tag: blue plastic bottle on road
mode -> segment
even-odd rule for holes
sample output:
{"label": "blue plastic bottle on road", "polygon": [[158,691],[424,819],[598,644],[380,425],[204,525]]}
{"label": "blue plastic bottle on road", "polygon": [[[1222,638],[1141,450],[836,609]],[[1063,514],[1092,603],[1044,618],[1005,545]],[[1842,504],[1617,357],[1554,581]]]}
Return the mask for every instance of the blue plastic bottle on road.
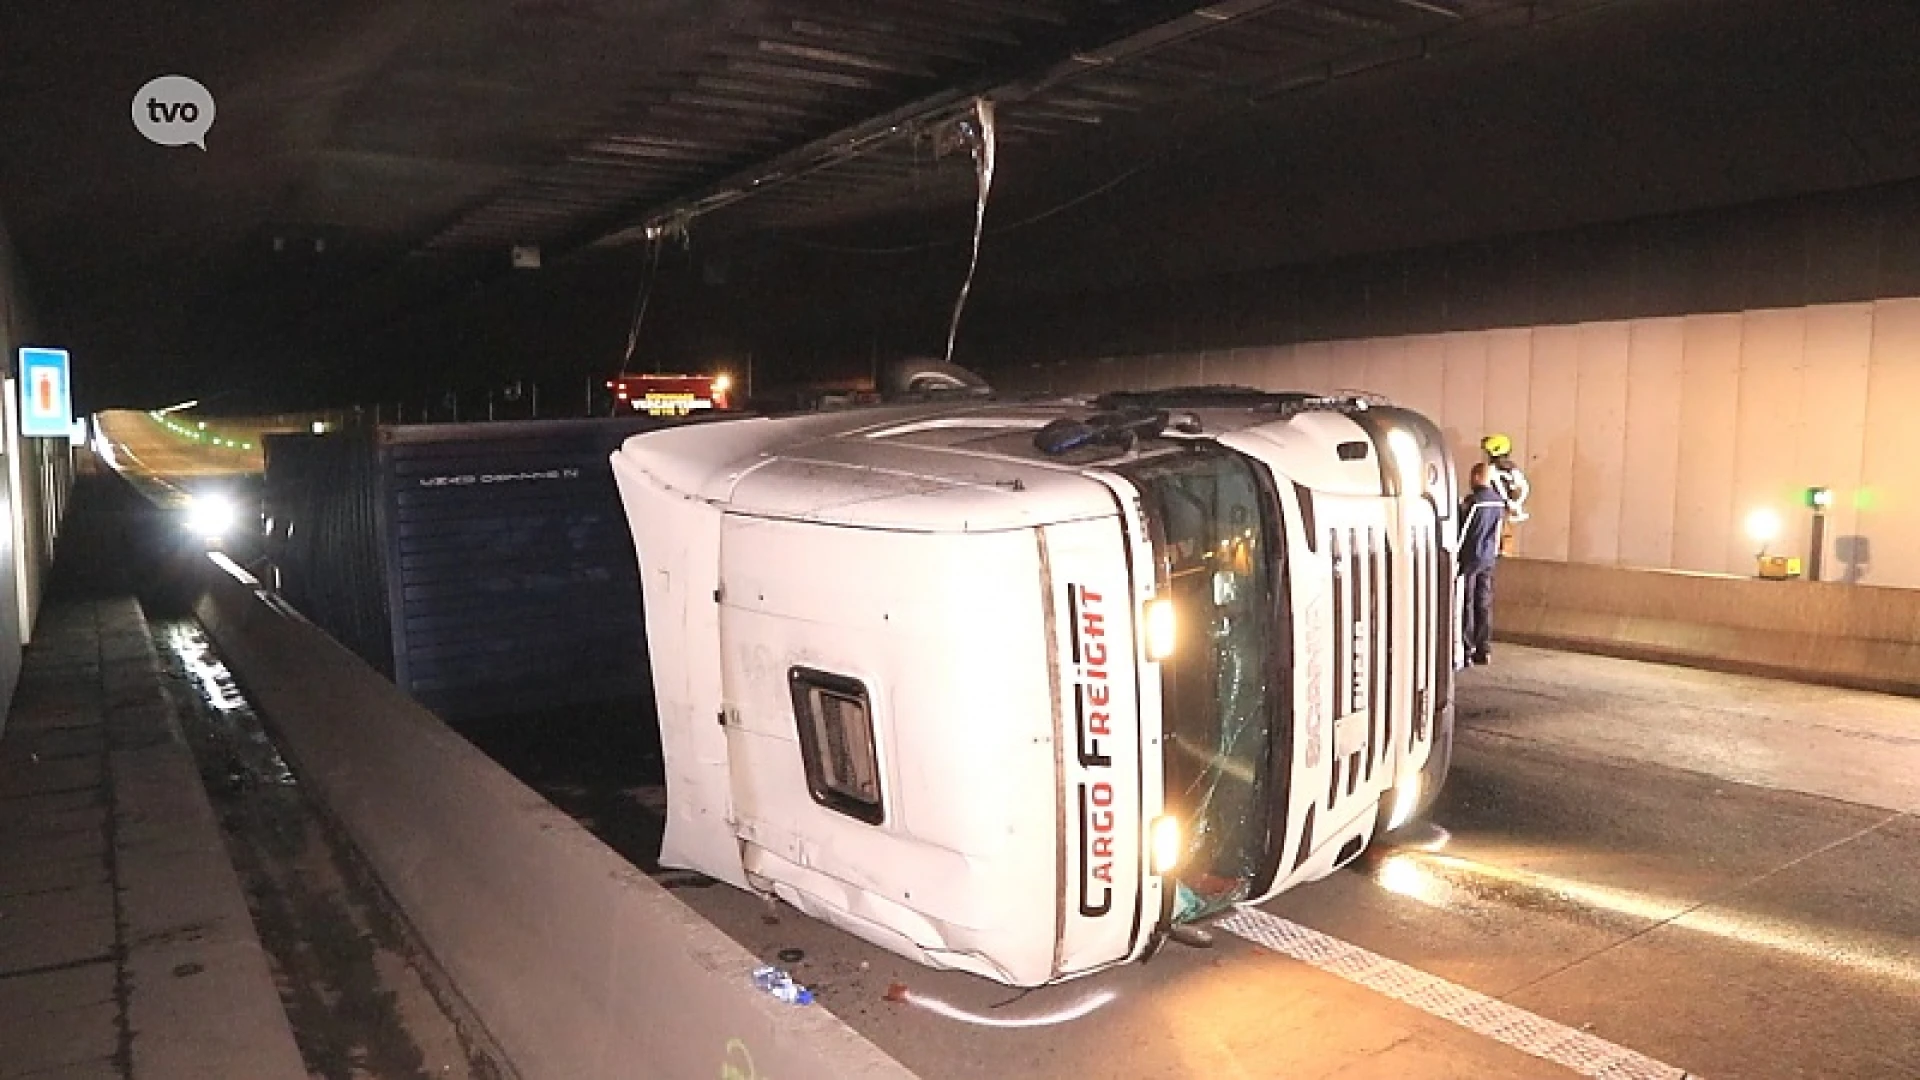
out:
{"label": "blue plastic bottle on road", "polygon": [[752,981],[756,987],[789,1004],[804,1005],[813,1003],[813,995],[811,990],[795,982],[787,972],[771,966],[761,966],[752,971]]}

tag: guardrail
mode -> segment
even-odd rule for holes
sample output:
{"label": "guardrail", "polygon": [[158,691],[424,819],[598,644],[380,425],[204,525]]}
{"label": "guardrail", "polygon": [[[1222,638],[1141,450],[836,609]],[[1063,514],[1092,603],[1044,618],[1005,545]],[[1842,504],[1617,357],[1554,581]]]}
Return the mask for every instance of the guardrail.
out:
{"label": "guardrail", "polygon": [[531,1080],[635,1076],[891,1080],[912,1074],[822,1008],[786,1006],[751,986],[755,957],[476,749],[370,667],[282,604],[231,561],[213,555],[196,612],[276,735],[299,776],[353,842],[489,1039],[519,1074]]}
{"label": "guardrail", "polygon": [[1893,693],[1920,696],[1920,591],[1800,580],[1773,581],[1708,574],[1636,569],[1513,558],[1502,560],[1496,575],[1495,633],[1502,640]]}

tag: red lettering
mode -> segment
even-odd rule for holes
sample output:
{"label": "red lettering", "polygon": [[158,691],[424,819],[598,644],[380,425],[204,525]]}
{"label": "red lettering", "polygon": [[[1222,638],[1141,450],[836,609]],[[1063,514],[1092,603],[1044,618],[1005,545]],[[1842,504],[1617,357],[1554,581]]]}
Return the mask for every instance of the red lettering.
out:
{"label": "red lettering", "polygon": [[1097,604],[1102,600],[1101,595],[1093,591],[1082,586],[1080,592],[1083,602]]}
{"label": "red lettering", "polygon": [[1083,603],[1080,614],[1080,633],[1084,638],[1096,639],[1104,637],[1104,615],[1091,609],[1091,605],[1099,604],[1099,595],[1082,590]]}
{"label": "red lettering", "polygon": [[1107,651],[1103,641],[1089,641],[1085,646],[1085,663],[1095,670],[1088,672],[1091,677],[1104,679],[1104,672],[1097,670],[1105,665],[1107,657]]}
{"label": "red lettering", "polygon": [[[1108,805],[1114,800],[1110,783],[1101,783],[1090,787],[1084,783],[1079,786],[1079,809],[1083,820],[1082,841],[1082,864],[1085,870],[1079,884],[1079,912],[1083,917],[1094,918],[1106,915],[1112,910],[1112,838],[1108,836],[1094,836],[1095,832],[1111,832],[1113,812],[1109,810],[1092,810],[1091,804]],[[1096,898],[1094,881],[1104,883],[1105,887]]]}
{"label": "red lettering", "polygon": [[1111,767],[1112,761],[1111,756],[1104,753],[1098,740],[1098,736],[1108,734],[1105,717],[1102,713],[1089,714],[1086,708],[1087,686],[1083,683],[1076,685],[1075,704],[1077,756],[1082,767]]}
{"label": "red lettering", "polygon": [[[1103,682],[1098,684],[1089,684],[1087,691],[1089,704],[1096,707],[1104,707],[1108,705],[1110,692],[1108,687]],[[1103,679],[1105,673],[1098,673]]]}

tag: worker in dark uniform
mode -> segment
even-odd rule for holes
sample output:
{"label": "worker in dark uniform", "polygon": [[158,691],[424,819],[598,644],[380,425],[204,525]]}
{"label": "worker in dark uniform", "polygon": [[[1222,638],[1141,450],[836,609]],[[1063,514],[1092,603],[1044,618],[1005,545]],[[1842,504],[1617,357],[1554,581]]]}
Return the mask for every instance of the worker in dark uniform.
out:
{"label": "worker in dark uniform", "polygon": [[1501,493],[1491,485],[1490,465],[1477,462],[1469,473],[1471,490],[1460,507],[1461,522],[1459,572],[1463,580],[1464,596],[1462,628],[1467,658],[1473,664],[1487,664],[1490,654],[1494,570],[1498,557],[1507,504]]}

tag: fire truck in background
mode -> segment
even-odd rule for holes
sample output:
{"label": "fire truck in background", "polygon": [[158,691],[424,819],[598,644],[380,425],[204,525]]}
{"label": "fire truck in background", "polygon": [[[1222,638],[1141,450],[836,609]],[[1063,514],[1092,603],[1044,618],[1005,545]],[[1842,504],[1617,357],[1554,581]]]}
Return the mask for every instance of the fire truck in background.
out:
{"label": "fire truck in background", "polygon": [[613,408],[616,415],[643,413],[654,416],[683,416],[706,411],[730,411],[735,407],[732,378],[725,374],[707,375],[657,374],[623,374],[605,384],[613,397]]}

